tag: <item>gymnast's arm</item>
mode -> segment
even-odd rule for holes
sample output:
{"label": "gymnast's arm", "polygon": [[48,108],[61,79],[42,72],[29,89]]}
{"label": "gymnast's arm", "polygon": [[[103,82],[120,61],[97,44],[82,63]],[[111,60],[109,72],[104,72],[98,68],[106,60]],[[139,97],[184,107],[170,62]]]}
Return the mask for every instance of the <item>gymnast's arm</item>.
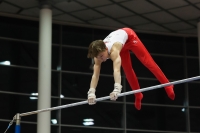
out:
{"label": "gymnast's arm", "polygon": [[94,59],[94,63],[95,61],[93,68],[93,73],[90,85],[90,88],[88,92],[88,101],[89,105],[92,105],[96,103],[95,99],[96,101],[96,96],[95,94],[97,85],[99,78],[101,66],[101,61],[100,61],[95,58]]}
{"label": "gymnast's arm", "polygon": [[118,97],[118,96],[121,92],[122,88],[121,83],[121,70],[120,72],[121,65],[121,61],[120,52],[122,48],[122,44],[118,42],[117,42],[112,46],[111,51],[110,57],[113,62],[113,71],[114,71],[113,73],[115,82],[114,84],[114,88],[113,92],[110,93],[110,100],[114,100],[115,101]]}
{"label": "gymnast's arm", "polygon": [[122,47],[122,44],[117,42],[118,43],[115,43],[112,47],[110,57],[113,62],[113,74],[115,83],[117,83],[121,84],[121,70],[120,72],[121,66],[121,62],[120,51]]}
{"label": "gymnast's arm", "polygon": [[90,88],[96,88],[98,83],[100,73],[101,65],[101,61],[97,60],[97,58],[94,58],[93,74],[92,77],[90,85]]}

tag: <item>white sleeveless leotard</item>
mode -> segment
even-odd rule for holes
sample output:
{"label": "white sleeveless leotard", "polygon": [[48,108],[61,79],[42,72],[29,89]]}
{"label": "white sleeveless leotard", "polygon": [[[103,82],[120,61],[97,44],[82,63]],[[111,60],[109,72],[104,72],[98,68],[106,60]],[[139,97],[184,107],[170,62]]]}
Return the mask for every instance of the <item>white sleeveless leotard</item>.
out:
{"label": "white sleeveless leotard", "polygon": [[114,31],[109,34],[103,41],[108,49],[109,55],[110,53],[110,51],[112,47],[115,42],[119,42],[122,43],[123,46],[126,42],[128,38],[128,36],[126,32],[124,30],[120,29],[115,31]]}

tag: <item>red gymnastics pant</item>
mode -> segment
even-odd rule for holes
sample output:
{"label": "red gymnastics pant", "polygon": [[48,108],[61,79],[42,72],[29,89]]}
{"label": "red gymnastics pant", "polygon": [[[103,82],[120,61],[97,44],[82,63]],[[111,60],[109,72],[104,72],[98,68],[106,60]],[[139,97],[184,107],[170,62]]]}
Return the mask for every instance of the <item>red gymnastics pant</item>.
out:
{"label": "red gymnastics pant", "polygon": [[[125,74],[130,86],[131,86],[132,90],[140,89],[139,83],[135,73],[132,67],[132,65],[129,51],[132,51],[135,55],[140,61],[143,65],[147,67],[155,76],[159,81],[162,84],[170,82],[168,80],[162,71],[159,67],[155,62],[148,51],[147,50],[136,34],[132,29],[128,28],[123,28],[123,30],[125,30],[128,35],[128,39],[124,45],[120,53],[121,58],[122,62],[122,67],[125,73]],[[135,106],[139,111],[141,108],[141,101],[143,97],[143,94],[141,93],[136,93],[135,96]],[[169,97],[173,100],[175,97],[175,95],[173,89],[173,85],[165,87],[165,90],[168,96]]]}

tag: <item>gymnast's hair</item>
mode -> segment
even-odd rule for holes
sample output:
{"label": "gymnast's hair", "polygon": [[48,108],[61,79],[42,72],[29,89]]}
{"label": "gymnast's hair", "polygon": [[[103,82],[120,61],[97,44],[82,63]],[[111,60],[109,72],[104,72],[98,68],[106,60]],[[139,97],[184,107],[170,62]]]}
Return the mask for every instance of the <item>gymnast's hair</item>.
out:
{"label": "gymnast's hair", "polygon": [[89,58],[93,58],[98,56],[98,54],[106,50],[106,46],[104,42],[102,41],[104,40],[95,40],[97,41],[93,41],[89,46],[88,53],[87,57]]}

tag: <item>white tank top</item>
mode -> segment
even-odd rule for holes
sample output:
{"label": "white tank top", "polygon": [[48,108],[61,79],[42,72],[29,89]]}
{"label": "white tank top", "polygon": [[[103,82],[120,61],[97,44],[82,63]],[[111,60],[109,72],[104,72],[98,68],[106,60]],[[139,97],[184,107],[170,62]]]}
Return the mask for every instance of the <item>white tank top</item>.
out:
{"label": "white tank top", "polygon": [[126,42],[128,38],[128,36],[126,32],[124,30],[120,29],[115,31],[114,31],[109,34],[103,41],[108,49],[109,55],[110,53],[110,51],[112,47],[115,42],[119,42],[122,43],[123,46]]}

